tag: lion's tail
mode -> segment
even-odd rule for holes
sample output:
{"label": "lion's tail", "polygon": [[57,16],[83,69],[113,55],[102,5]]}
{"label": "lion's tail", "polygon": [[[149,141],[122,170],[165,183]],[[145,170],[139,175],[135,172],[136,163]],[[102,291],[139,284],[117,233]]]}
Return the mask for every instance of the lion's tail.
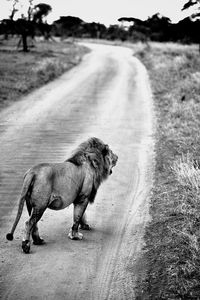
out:
{"label": "lion's tail", "polygon": [[33,187],[33,185],[35,181],[35,174],[28,171],[25,175],[24,178],[24,182],[22,188],[21,195],[19,201],[18,210],[14,223],[12,227],[11,232],[6,235],[7,240],[13,240],[13,235],[19,221],[23,210],[25,199],[26,201],[26,196],[30,195]]}

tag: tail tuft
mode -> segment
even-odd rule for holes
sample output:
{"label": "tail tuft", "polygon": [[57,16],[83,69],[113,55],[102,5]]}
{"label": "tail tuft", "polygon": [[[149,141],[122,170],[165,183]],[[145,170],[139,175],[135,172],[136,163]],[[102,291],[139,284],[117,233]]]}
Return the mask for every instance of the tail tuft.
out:
{"label": "tail tuft", "polygon": [[12,241],[13,239],[13,234],[12,233],[8,233],[6,236],[7,240]]}

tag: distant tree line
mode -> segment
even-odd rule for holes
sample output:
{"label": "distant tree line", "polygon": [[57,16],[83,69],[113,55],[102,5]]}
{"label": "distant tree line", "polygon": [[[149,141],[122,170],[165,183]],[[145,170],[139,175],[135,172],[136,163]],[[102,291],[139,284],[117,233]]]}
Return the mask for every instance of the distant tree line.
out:
{"label": "distant tree line", "polygon": [[[6,39],[11,35],[19,35],[24,51],[28,51],[27,37],[31,37],[33,40],[35,36],[43,35],[46,40],[54,36],[58,36],[64,39],[69,37],[78,38],[92,38],[114,40],[129,41],[133,42],[142,41],[142,42],[153,41],[165,42],[167,41],[187,43],[200,43],[200,21],[197,17],[199,16],[199,12],[194,16],[188,17],[175,24],[172,23],[170,19],[157,13],[145,20],[141,20],[133,17],[122,17],[118,19],[118,24],[107,27],[103,24],[94,22],[88,23],[77,17],[71,16],[62,16],[51,25],[44,21],[44,17],[53,9],[47,4],[41,3],[33,6],[33,0],[29,0],[29,7],[27,12],[27,16],[22,15],[20,19],[14,20],[15,13],[17,12],[16,5],[19,0],[13,0],[13,6],[11,14],[8,18],[0,21],[0,34]],[[184,5],[183,10],[195,4],[200,5],[200,0],[190,0]]]}
{"label": "distant tree line", "polygon": [[184,19],[180,21],[176,24],[171,23],[170,19],[159,14],[155,14],[144,21],[136,18],[124,17],[118,19],[119,24],[107,27],[102,24],[93,22],[91,23],[87,23],[80,19],[76,17],[68,16],[63,16],[52,24],[52,28],[51,30],[52,34],[63,37],[73,37],[96,38],[114,40],[120,39],[120,40],[124,41],[128,40],[133,42],[138,41],[149,41],[149,40],[162,42],[167,41],[171,41],[187,43],[198,43],[200,39],[200,20],[194,20],[189,17]]}

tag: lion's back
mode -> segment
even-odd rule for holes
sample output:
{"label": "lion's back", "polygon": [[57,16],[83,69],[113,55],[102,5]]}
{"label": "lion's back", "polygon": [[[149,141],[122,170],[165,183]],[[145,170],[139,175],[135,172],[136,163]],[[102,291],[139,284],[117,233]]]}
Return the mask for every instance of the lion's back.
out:
{"label": "lion's back", "polygon": [[67,201],[68,197],[70,199],[75,198],[77,194],[80,190],[80,188],[83,182],[83,169],[69,162],[63,163],[47,163],[39,164],[30,169],[29,172],[35,173],[35,183],[33,188],[32,197],[37,198],[41,197],[44,199],[50,198],[52,194],[54,195],[58,195],[62,197]]}

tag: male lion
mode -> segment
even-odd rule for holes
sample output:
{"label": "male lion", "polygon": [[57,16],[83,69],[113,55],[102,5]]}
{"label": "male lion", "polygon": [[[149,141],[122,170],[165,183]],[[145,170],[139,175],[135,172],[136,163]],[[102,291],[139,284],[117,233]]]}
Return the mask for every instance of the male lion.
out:
{"label": "male lion", "polygon": [[22,248],[25,253],[29,253],[30,249],[30,234],[32,234],[34,244],[39,245],[45,242],[40,238],[38,230],[37,223],[40,219],[47,208],[55,210],[64,209],[72,203],[74,204],[74,222],[68,236],[70,239],[81,240],[84,236],[78,231],[79,225],[83,229],[89,230],[90,228],[85,219],[84,214],[88,204],[93,202],[97,191],[102,181],[106,179],[112,172],[112,168],[116,165],[118,159],[117,155],[112,152],[108,145],[104,144],[100,139],[93,137],[79,145],[79,146],[73,153],[71,157],[62,163],[45,163],[37,165],[28,170],[25,175],[21,193],[17,215],[12,228],[11,232],[6,235],[7,240],[13,240],[13,235],[22,213],[24,203],[26,200],[27,209],[30,216],[29,220],[25,223],[25,235],[22,242]]}

